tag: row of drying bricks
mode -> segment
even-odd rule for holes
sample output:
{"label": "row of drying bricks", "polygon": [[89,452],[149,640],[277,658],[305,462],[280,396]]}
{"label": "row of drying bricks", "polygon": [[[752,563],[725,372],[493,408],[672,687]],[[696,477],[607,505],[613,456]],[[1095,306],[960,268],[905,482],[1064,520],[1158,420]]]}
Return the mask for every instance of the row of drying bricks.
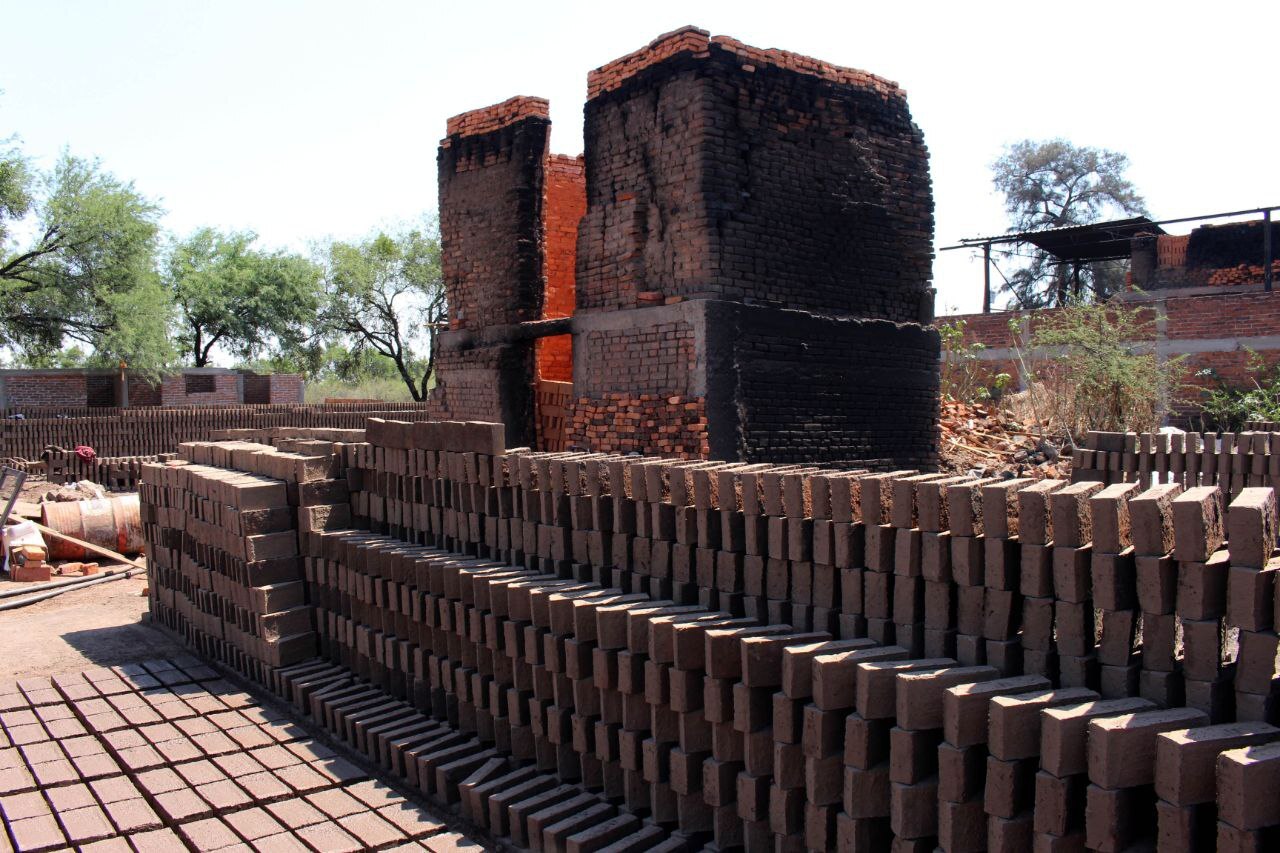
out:
{"label": "row of drying bricks", "polygon": [[[1001,679],[992,667],[961,667],[948,660],[909,660],[905,649],[789,633],[786,626],[743,626],[744,620],[477,561],[454,561],[442,569],[478,581],[470,595],[437,600],[464,645],[479,637],[494,653],[514,654],[519,650],[502,646],[507,620],[522,630],[527,665],[592,680],[597,690],[623,692],[634,711],[619,720],[622,747],[602,750],[653,783],[672,784],[678,794],[701,794],[712,807],[735,806],[734,814],[751,823],[772,816],[774,801],[788,798],[771,790],[801,780],[807,806],[845,806],[836,823],[856,833],[858,820],[890,817],[898,837],[923,839],[941,832],[944,850],[965,849],[963,829],[972,837],[974,819],[991,817],[992,841],[1016,839],[1032,827],[1048,836],[1067,837],[1083,826],[1082,815],[1073,812],[1077,789],[1090,780],[1091,847],[1106,850],[1134,831],[1120,803],[1134,800],[1129,790],[1162,781],[1156,792],[1177,810],[1213,800],[1213,761],[1231,746],[1260,743],[1279,733],[1261,722],[1208,727],[1205,715],[1192,709],[1159,710],[1143,699],[1102,700],[1080,687],[1055,690],[1039,675]],[[531,701],[531,717],[575,711],[563,696],[584,697],[582,690],[560,689],[539,697],[537,676],[521,680],[535,688],[533,697],[439,653],[429,656],[425,676],[431,684],[496,713]],[[1280,772],[1280,752],[1225,756],[1228,774]],[[1254,831],[1280,818],[1241,817],[1242,798],[1222,810],[1223,827]],[[394,670],[406,657],[376,639],[354,651],[378,656],[378,663]],[[821,811],[807,835],[810,849],[824,849]],[[486,586],[489,613],[462,603]],[[652,731],[677,731],[679,745],[653,741]],[[1043,755],[1032,802],[1027,795],[1036,755]],[[1179,812],[1162,815],[1162,827],[1192,822]],[[566,728],[549,721],[540,727],[552,736]],[[657,722],[675,707],[676,726]],[[612,724],[597,721],[595,743]],[[711,756],[698,767],[696,758],[710,746]],[[1159,739],[1161,731],[1194,729]],[[1191,781],[1199,785],[1193,797],[1184,793]],[[495,591],[508,590],[505,608]],[[1242,789],[1227,783],[1227,797]],[[1108,795],[1117,805],[1107,817]],[[449,648],[434,636],[432,648]],[[779,829],[797,828],[784,818]],[[593,664],[582,671],[586,652]],[[709,734],[702,722],[721,729]]]}

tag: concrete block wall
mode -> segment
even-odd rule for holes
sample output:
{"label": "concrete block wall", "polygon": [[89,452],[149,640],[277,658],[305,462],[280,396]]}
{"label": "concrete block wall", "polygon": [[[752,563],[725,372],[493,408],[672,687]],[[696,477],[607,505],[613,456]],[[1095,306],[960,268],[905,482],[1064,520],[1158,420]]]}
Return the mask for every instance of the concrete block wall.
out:
{"label": "concrete block wall", "polygon": [[[1280,772],[1276,669],[1276,495],[1271,488],[1247,488],[1228,503],[1219,488],[1010,480],[577,454],[504,451],[502,425],[370,421],[361,443],[336,446],[304,479],[346,485],[352,529],[316,522],[298,536],[321,659],[273,669],[256,658],[245,666],[423,791],[521,845],[591,849],[595,824],[615,843],[690,850],[700,846],[832,850],[1192,849],[1215,842],[1227,849],[1264,849],[1280,827],[1271,792]],[[234,468],[267,471],[262,461],[231,446],[197,451]],[[345,724],[351,695],[375,710]]]}

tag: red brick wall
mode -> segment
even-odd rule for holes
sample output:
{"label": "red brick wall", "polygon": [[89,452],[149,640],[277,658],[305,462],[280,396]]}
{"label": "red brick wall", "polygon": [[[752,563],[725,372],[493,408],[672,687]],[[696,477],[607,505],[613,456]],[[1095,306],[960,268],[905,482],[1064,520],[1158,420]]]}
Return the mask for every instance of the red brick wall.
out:
{"label": "red brick wall", "polygon": [[160,385],[138,376],[129,376],[127,380],[129,408],[161,406],[162,402]]}
{"label": "red brick wall", "polygon": [[[546,319],[572,316],[575,308],[575,282],[576,248],[578,225],[586,208],[584,162],[582,156],[551,155],[547,160],[544,211],[544,272],[546,281],[542,317]],[[545,380],[572,382],[572,338],[569,334],[538,340],[536,352],[538,378]]]}
{"label": "red brick wall", "polygon": [[304,403],[304,384],[302,376],[297,374],[273,374],[268,377],[270,382],[269,403]]}
{"label": "red brick wall", "polygon": [[39,406],[87,406],[87,377],[83,374],[62,375],[34,374],[25,376],[13,375],[5,377],[8,406],[12,408]]}
{"label": "red brick wall", "polygon": [[[1184,354],[1188,381],[1201,386],[1214,386],[1218,381],[1238,386],[1248,382],[1247,366],[1253,349],[1270,365],[1280,360],[1280,341],[1270,339],[1280,337],[1280,292],[1267,293],[1234,293],[1170,297],[1154,300],[1149,309],[1154,322],[1163,310],[1164,324],[1152,323],[1164,351],[1171,355]],[[939,324],[965,320],[967,341],[980,341],[988,347],[992,369],[1006,371],[1017,377],[1017,363],[1006,353],[999,352],[1013,346],[1014,339],[1009,327],[1011,321],[1033,331],[1037,320],[1059,309],[1046,309],[1040,311],[958,315],[937,318]],[[1209,370],[1209,376],[1197,377],[1197,372]],[[1025,344],[1028,336],[1024,333],[1021,342]]]}
{"label": "red brick wall", "polygon": [[214,392],[186,394],[186,374],[177,374],[165,377],[161,384],[161,398],[163,406],[232,406],[241,404],[239,375],[234,373],[211,374],[214,380]]}

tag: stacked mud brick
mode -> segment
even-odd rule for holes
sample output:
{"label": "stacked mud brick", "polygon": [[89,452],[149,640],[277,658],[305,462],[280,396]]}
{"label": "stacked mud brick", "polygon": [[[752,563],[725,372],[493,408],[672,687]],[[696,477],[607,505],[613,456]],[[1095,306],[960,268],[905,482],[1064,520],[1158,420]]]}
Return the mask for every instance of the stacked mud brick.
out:
{"label": "stacked mud brick", "polygon": [[[761,50],[687,26],[589,74],[582,159],[572,160],[548,154],[548,102],[525,96],[451,118],[438,154],[444,285],[449,294],[449,331],[442,334],[433,414],[442,418],[494,420],[506,424],[508,444],[688,458],[783,462],[854,460],[873,467],[929,466],[936,460],[939,342],[930,328],[932,204],[926,150],[900,87],[873,75],[778,50]],[[573,382],[565,438],[558,422],[537,419],[533,395],[538,378]]]}
{"label": "stacked mud brick", "polygon": [[330,477],[340,463],[332,442],[297,440],[280,442],[282,449],[250,442],[186,443],[180,446],[181,460],[147,466],[140,492],[151,579],[150,593],[153,617],[182,636],[203,653],[260,679],[273,669],[313,657],[317,651],[312,609],[307,603],[299,532],[351,522],[345,480]]}
{"label": "stacked mud brick", "polygon": [[[415,788],[523,846],[581,850],[748,846],[752,849],[1120,850],[1151,843],[1162,849],[1264,849],[1280,829],[1280,816],[1249,792],[1277,784],[1275,493],[1249,487],[1228,504],[1219,488],[1010,480],[503,449],[502,425],[374,420],[361,441],[334,446],[322,479],[296,485],[327,509],[306,508],[296,536],[318,642],[316,658],[275,669],[240,654],[229,656]],[[234,443],[192,447],[192,462],[153,470],[177,483],[235,481],[230,465],[282,481],[284,459],[323,459],[315,440],[278,437],[276,450]],[[148,488],[164,536],[208,537],[188,511],[208,515],[205,500]],[[164,564],[180,560],[181,544],[157,558],[157,588],[174,588]]]}
{"label": "stacked mud brick", "polygon": [[1139,484],[1144,488],[1161,483],[1175,483],[1187,488],[1216,485],[1233,497],[1246,487],[1277,487],[1280,483],[1280,434],[1270,429],[1256,431],[1212,433],[1125,433],[1090,431],[1083,447],[1073,451],[1072,480],[1112,483],[1126,482]]}
{"label": "stacked mud brick", "polygon": [[264,429],[274,427],[363,428],[365,420],[372,415],[400,413],[402,417],[425,417],[429,406],[421,403],[374,402],[370,403],[331,403],[308,405],[258,405],[217,407],[184,407],[137,409],[62,408],[21,410],[26,419],[0,419],[0,459],[39,460],[49,447],[70,450],[79,445],[92,446],[99,457],[143,456],[176,452],[179,442],[208,440],[214,431],[230,429]]}

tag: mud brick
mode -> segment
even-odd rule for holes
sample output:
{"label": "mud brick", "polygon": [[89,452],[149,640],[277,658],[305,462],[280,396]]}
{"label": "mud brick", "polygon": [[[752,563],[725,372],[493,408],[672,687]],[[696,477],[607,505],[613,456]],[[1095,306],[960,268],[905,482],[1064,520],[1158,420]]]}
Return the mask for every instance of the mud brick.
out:
{"label": "mud brick", "polygon": [[1148,816],[1153,807],[1150,790],[1142,788],[1105,789],[1091,783],[1086,790],[1086,810],[1085,843],[1092,850],[1115,853],[1126,849],[1153,828]]}
{"label": "mud brick", "polygon": [[854,675],[861,663],[880,661],[900,661],[908,656],[906,649],[896,646],[856,648],[830,654],[819,654],[813,658],[813,702],[820,710],[829,711],[854,707],[856,686]]}
{"label": "mud brick", "polygon": [[937,779],[910,785],[891,783],[890,790],[890,825],[895,835],[907,839],[926,839],[937,834],[938,818]]}
{"label": "mud brick", "polygon": [[845,719],[844,752],[844,762],[847,766],[863,769],[869,769],[889,760],[889,731],[892,727],[892,719],[867,720],[855,712],[850,714]]}
{"label": "mud brick", "polygon": [[773,691],[771,687],[750,687],[741,682],[733,684],[732,692],[733,710],[733,725],[736,730],[745,734],[769,727],[772,719],[772,699]]}
{"label": "mud brick", "polygon": [[910,577],[895,575],[892,579],[892,591],[893,620],[895,624],[908,625],[923,621],[924,611],[924,582],[918,577]]}
{"label": "mud brick", "polygon": [[945,582],[924,581],[924,624],[926,628],[944,631],[951,628],[955,625],[955,611],[952,584]]}
{"label": "mud brick", "polygon": [[1067,485],[1066,481],[1050,479],[1045,479],[1018,490],[1016,498],[1017,502],[1018,522],[1017,537],[1024,543],[1034,545],[1046,545],[1054,541],[1053,520],[1050,501],[1053,493]]}
{"label": "mud brick", "polygon": [[889,777],[891,781],[906,784],[914,784],[938,773],[938,747],[941,742],[941,732],[936,730],[910,731],[894,726],[889,732],[890,746],[890,764]]}
{"label": "mud brick", "polygon": [[1178,706],[1185,704],[1184,683],[1181,673],[1169,671],[1159,671],[1144,669],[1139,673],[1139,686],[1138,695],[1164,706]]}
{"label": "mud brick", "polygon": [[1275,664],[1280,645],[1280,639],[1274,631],[1263,632],[1241,631],[1238,636],[1239,647],[1234,682],[1235,688],[1239,692],[1264,695],[1270,692],[1276,669]]}
{"label": "mud brick", "polygon": [[836,848],[843,853],[864,853],[868,851],[889,849],[891,842],[891,832],[887,821],[871,818],[856,818],[845,812],[839,812],[836,817]]}
{"label": "mud brick", "polygon": [[1053,596],[1053,559],[1054,549],[1050,546],[1022,543],[1020,550],[1020,569],[1018,590],[1024,595],[1039,596]]}
{"label": "mud brick", "polygon": [[[1109,700],[1099,700],[1043,709],[1040,713],[1041,735],[1040,752],[1042,769],[1057,777],[1086,773],[1089,768],[1086,748],[1089,723],[1094,719],[1132,714],[1151,710],[1154,706],[1152,702],[1138,697]],[[1062,835],[1064,831],[1052,833]]]}
{"label": "mud brick", "polygon": [[1169,554],[1174,549],[1173,518],[1172,502],[1183,493],[1182,486],[1176,483],[1156,485],[1133,497],[1129,504],[1132,539],[1136,555],[1161,556]]}
{"label": "mud brick", "polygon": [[916,486],[916,497],[918,524],[919,529],[926,532],[941,532],[950,529],[949,504],[946,491],[949,486],[972,482],[975,479],[968,475],[922,480],[918,479]]}
{"label": "mud brick", "polygon": [[736,799],[736,778],[742,767],[741,762],[733,761],[723,761],[711,758],[704,761],[702,767],[702,785],[703,795],[707,805],[717,808],[733,805]]}
{"label": "mud brick", "polygon": [[956,587],[957,619],[957,627],[960,633],[981,636],[983,632],[985,621],[985,606],[986,588],[980,585],[971,586],[963,585]]}
{"label": "mud brick", "polygon": [[822,654],[832,654],[873,647],[874,643],[870,639],[828,640],[797,644],[782,649],[782,693],[792,699],[805,699],[813,695],[813,680],[814,658]]}
{"label": "mud brick", "polygon": [[1125,610],[1118,611],[1103,609],[1095,612],[1095,618],[1098,624],[1100,636],[1097,647],[1097,654],[1100,664],[1107,666],[1126,666],[1130,664],[1135,645],[1136,625],[1136,615],[1133,611]]}
{"label": "mud brick", "polygon": [[1048,679],[1035,675],[1027,675],[961,684],[947,689],[943,695],[943,730],[946,743],[961,748],[985,744],[988,739],[988,708],[995,697],[1031,693],[1043,694],[1050,686]]}
{"label": "mud brick", "polygon": [[773,835],[790,835],[804,831],[804,789],[784,789],[772,784],[769,788],[769,829],[773,830]]}
{"label": "mud brick", "polygon": [[1211,681],[1218,678],[1221,672],[1223,650],[1220,621],[1216,619],[1194,620],[1183,618],[1181,622],[1184,648],[1183,668],[1187,679]]}
{"label": "mud brick", "polygon": [[957,667],[952,666],[931,671],[909,671],[896,673],[896,718],[901,728],[911,731],[943,728],[944,693],[950,687],[974,682],[993,680],[999,677],[998,671],[990,666]]}
{"label": "mud brick", "polygon": [[987,814],[1008,819],[1014,818],[1024,811],[1034,807],[1035,765],[1034,760],[1003,760],[987,755],[984,771],[986,776],[979,776],[983,788],[980,792],[984,809]]}
{"label": "mud brick", "polygon": [[1227,538],[1230,543],[1232,565],[1259,569],[1267,566],[1275,547],[1280,526],[1274,489],[1250,487],[1242,490],[1230,503],[1227,513]]}
{"label": "mud brick", "polygon": [[1138,609],[1146,613],[1163,614],[1175,612],[1178,580],[1178,563],[1170,557],[1164,556],[1137,556],[1135,560]]}
{"label": "mud brick", "polygon": [[939,779],[939,800],[955,802],[962,802],[982,795],[984,773],[985,749],[980,746],[962,748],[943,742],[938,745],[935,765]]}
{"label": "mud brick", "polygon": [[1234,717],[1232,682],[1229,671],[1214,679],[1195,679],[1188,677],[1183,680],[1184,702],[1187,707],[1202,711],[1214,724],[1228,721]]}
{"label": "mud brick", "polygon": [[807,802],[819,805],[834,805],[840,803],[843,793],[843,779],[844,767],[841,754],[834,754],[816,758],[811,756],[805,757],[805,793]]}
{"label": "mud brick", "polygon": [[982,491],[984,486],[996,482],[995,478],[986,478],[948,485],[945,492],[951,532],[956,537],[971,537],[980,536],[984,533]]}
{"label": "mud brick", "polygon": [[1086,798],[1087,779],[1084,774],[1071,774],[1061,777],[1042,770],[1036,773],[1035,782],[1034,828],[1036,833],[1062,837],[1083,829]]}
{"label": "mud brick", "polygon": [[758,636],[745,636],[740,640],[741,658],[741,671],[743,682],[747,687],[780,687],[782,683],[782,665],[784,650],[789,646],[800,646],[818,642],[825,642],[831,639],[830,635],[823,633],[798,633]]}
{"label": "mud brick", "polygon": [[987,640],[1008,640],[1016,634],[1018,623],[1021,612],[1019,596],[1016,592],[998,589],[987,588],[983,600],[984,604],[982,634]]}
{"label": "mud brick", "polygon": [[1156,737],[1155,768],[1155,791],[1160,798],[1176,806],[1188,806],[1214,802],[1216,794],[1214,768],[1218,754],[1224,751],[1280,740],[1280,730],[1264,723],[1241,722],[1163,732]]}
{"label": "mud brick", "polygon": [[1033,598],[1027,597],[1022,599],[1021,629],[1021,643],[1025,649],[1047,651],[1052,648],[1053,634],[1054,607],[1052,598]]}
{"label": "mud brick", "polygon": [[863,602],[865,615],[870,619],[890,620],[892,616],[892,595],[894,576],[888,573],[869,571],[863,573],[864,591],[864,597]]}
{"label": "mud brick", "polygon": [[1184,619],[1200,620],[1220,617],[1226,614],[1227,584],[1229,565],[1229,554],[1224,550],[1211,554],[1206,561],[1181,561],[1178,576],[1177,603],[1176,608],[1178,615]]}
{"label": "mud brick", "polygon": [[809,757],[818,758],[841,752],[846,723],[847,712],[843,709],[836,711],[825,711],[812,704],[803,707],[801,718],[803,753]]}
{"label": "mud brick", "polygon": [[[1232,565],[1228,574],[1227,601],[1227,622],[1245,631],[1268,631],[1274,626],[1276,590],[1275,578],[1280,568],[1280,559],[1272,559],[1266,568],[1262,570]],[[1230,554],[1234,560],[1234,551]]]}
{"label": "mud brick", "polygon": [[1039,845],[1034,848],[1038,851],[1043,850],[1051,853],[1059,849],[1082,849],[1083,838],[1060,848],[1055,844],[1059,839],[1043,836],[1039,838],[1034,837],[1033,815],[1030,811],[1012,818],[989,816],[987,826],[987,849],[995,853],[1011,853],[1033,849],[1033,842]]}
{"label": "mud brick", "polygon": [[740,650],[741,640],[751,637],[788,633],[789,626],[779,625],[767,625],[758,627],[734,628],[714,628],[706,631],[704,653],[705,671],[710,678],[736,680],[742,677],[743,656]]}
{"label": "mud brick", "polygon": [[1125,788],[1152,784],[1155,780],[1155,762],[1157,735],[1166,731],[1204,725],[1208,723],[1207,715],[1190,707],[1133,712],[1107,717],[1091,719],[1088,726],[1088,769],[1090,781],[1094,784],[1107,789]]}
{"label": "mud brick", "polygon": [[1227,750],[1219,754],[1216,761],[1217,803],[1219,820],[1235,828],[1247,831],[1258,830],[1280,824],[1280,743],[1272,743]]}
{"label": "mud brick", "polygon": [[1225,538],[1221,491],[1212,486],[1192,488],[1175,499],[1173,505],[1175,540],[1174,556],[1182,563],[1207,561],[1222,544]]}
{"label": "mud brick", "polygon": [[[1020,505],[1019,492],[1034,485],[1041,486],[1028,479],[1000,480],[982,487],[982,511],[985,534],[987,538],[1006,539],[1018,537],[1020,533]],[[1038,520],[1047,526],[1048,520],[1046,515],[1039,515]]]}
{"label": "mud brick", "polygon": [[866,567],[873,572],[893,572],[895,565],[895,547],[897,530],[886,524],[880,525],[865,525],[863,529],[865,538],[864,549],[864,556]]}
{"label": "mud brick", "polygon": [[1057,547],[1076,548],[1089,544],[1092,537],[1092,528],[1089,501],[1090,497],[1104,488],[1103,484],[1094,482],[1080,482],[1066,485],[1052,492],[1049,496],[1049,500],[1053,526],[1053,541]]}
{"label": "mud brick", "polygon": [[860,524],[844,524],[837,522],[833,522],[834,566],[843,569],[861,567],[865,562],[865,528]]}
{"label": "mud brick", "polygon": [[1119,553],[1132,544],[1130,516],[1128,502],[1141,491],[1137,483],[1117,483],[1098,491],[1089,498],[1093,548],[1104,553]]}
{"label": "mud brick", "polygon": [[1091,586],[1094,603],[1097,607],[1107,610],[1124,610],[1136,606],[1136,573],[1132,547],[1118,554],[1101,553],[1096,550],[1091,555]]}
{"label": "mud brick", "polygon": [[1077,548],[1068,548],[1054,547],[1052,554],[1052,566],[1054,593],[1057,598],[1071,602],[1083,602],[1089,600],[1091,593],[1091,572],[1092,552],[1089,546]]}
{"label": "mud brick", "polygon": [[1081,604],[1060,600],[1055,604],[1055,624],[1057,648],[1060,654],[1078,656],[1087,655],[1092,651],[1095,634],[1094,625],[1094,611],[1090,603]]}
{"label": "mud brick", "polygon": [[950,801],[943,799],[938,802],[938,827],[939,847],[949,853],[978,853],[987,849],[987,815],[983,812],[981,799],[975,799],[965,802]]}
{"label": "mud brick", "polygon": [[895,716],[897,705],[897,690],[896,675],[907,672],[931,672],[954,666],[955,661],[948,658],[937,659],[907,660],[905,650],[899,647],[885,649],[902,656],[856,663],[855,706],[860,716],[868,720],[891,719]]}
{"label": "mud brick", "polygon": [[988,537],[984,543],[984,568],[983,583],[987,588],[999,590],[1016,590],[1021,570],[1019,550],[1017,541],[1012,539],[994,539]]}
{"label": "mud brick", "polygon": [[1142,660],[1145,670],[1172,671],[1175,665],[1174,653],[1175,633],[1177,629],[1177,620],[1172,614],[1163,614],[1143,613],[1142,618]]}

